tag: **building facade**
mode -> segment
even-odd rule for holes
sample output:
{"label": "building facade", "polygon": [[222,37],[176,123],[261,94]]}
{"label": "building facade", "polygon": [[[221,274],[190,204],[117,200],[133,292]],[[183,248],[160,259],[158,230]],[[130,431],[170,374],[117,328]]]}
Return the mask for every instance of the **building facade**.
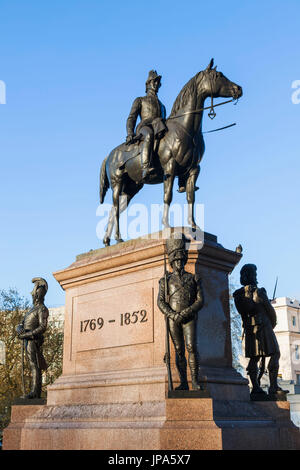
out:
{"label": "building facade", "polygon": [[294,384],[300,385],[300,304],[298,300],[291,299],[287,297],[281,297],[272,301],[272,304],[276,312],[277,318],[277,324],[274,330],[279,344],[281,354],[280,363],[280,367],[279,374],[283,381],[293,381]]}

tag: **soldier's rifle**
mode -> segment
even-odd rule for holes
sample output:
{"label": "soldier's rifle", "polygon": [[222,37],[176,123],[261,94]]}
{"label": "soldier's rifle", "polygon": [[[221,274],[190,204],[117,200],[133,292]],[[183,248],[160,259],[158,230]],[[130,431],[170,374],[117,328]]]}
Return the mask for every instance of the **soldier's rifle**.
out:
{"label": "soldier's rifle", "polygon": [[[166,365],[167,369],[168,377],[168,390],[171,391],[173,390],[173,385],[171,369],[170,356],[170,343],[169,338],[170,334],[169,329],[169,320],[166,314],[165,316],[166,334],[165,341],[165,345],[166,353],[165,351],[164,361]],[[167,272],[166,265],[166,254],[164,251],[164,281],[165,287],[164,291],[165,299],[164,299],[167,304],[169,303],[168,286]]]}
{"label": "soldier's rifle", "polygon": [[[265,356],[262,356],[260,363],[259,369],[258,380],[258,381],[259,386],[263,375],[265,371]],[[276,299],[275,298],[277,286],[278,280],[278,275],[276,278],[275,286],[274,288],[272,300]]]}
{"label": "soldier's rifle", "polygon": [[277,287],[278,280],[278,276],[277,275],[275,285],[273,293],[273,297],[272,300],[275,300],[276,291]]}

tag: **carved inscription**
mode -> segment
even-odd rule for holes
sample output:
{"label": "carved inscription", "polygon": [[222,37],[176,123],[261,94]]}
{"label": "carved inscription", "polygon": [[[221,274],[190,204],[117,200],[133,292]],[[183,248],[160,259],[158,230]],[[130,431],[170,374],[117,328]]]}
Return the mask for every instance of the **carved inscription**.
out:
{"label": "carved inscription", "polygon": [[[147,314],[147,310],[139,310],[132,313],[127,312],[123,314],[122,312],[120,315],[120,326],[135,324],[139,322],[142,323],[148,321]],[[100,329],[104,326],[104,320],[101,316],[96,319],[92,318],[93,319],[88,319],[80,321],[80,333],[85,332],[89,329],[92,331],[96,330],[97,328]],[[108,320],[108,323],[115,323],[115,319],[111,320]]]}
{"label": "carved inscription", "polygon": [[149,281],[140,282],[139,289],[133,286],[119,287],[118,295],[112,290],[106,290],[102,292],[94,292],[77,297],[73,307],[73,317],[72,324],[73,338],[72,342],[73,346],[73,352],[86,351],[90,350],[132,345],[153,342],[153,288]]}

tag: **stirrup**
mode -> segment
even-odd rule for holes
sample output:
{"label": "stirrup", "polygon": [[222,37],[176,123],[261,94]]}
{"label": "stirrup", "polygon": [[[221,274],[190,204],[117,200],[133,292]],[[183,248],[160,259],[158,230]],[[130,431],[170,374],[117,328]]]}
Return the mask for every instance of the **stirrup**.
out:
{"label": "stirrup", "polygon": [[155,169],[156,168],[150,167],[146,167],[142,169],[142,179],[144,179],[152,173]]}

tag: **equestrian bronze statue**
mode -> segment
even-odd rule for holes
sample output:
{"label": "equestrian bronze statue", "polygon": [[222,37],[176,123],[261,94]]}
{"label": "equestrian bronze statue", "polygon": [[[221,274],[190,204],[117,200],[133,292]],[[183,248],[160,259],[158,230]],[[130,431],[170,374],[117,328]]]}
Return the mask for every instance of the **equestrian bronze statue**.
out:
{"label": "equestrian bronze statue", "polygon": [[[164,277],[159,282],[158,307],[165,316],[167,324],[167,334],[169,330],[174,346],[176,354],[176,365],[180,380],[180,384],[175,390],[189,390],[189,386],[187,378],[187,363],[185,355],[185,348],[187,349],[188,355],[188,361],[191,373],[192,383],[193,390],[203,390],[203,386],[199,384],[198,377],[198,371],[199,367],[198,363],[196,343],[196,323],[198,311],[203,307],[204,302],[202,286],[200,278],[185,271],[184,267],[187,261],[187,241],[185,237],[177,238],[173,237],[166,240],[166,246],[169,262],[174,272],[170,273],[166,272]],[[170,369],[170,362],[168,366]]]}
{"label": "equestrian bronze statue", "polygon": [[[210,117],[213,117],[213,98],[222,97],[229,97],[233,100],[242,97],[242,88],[228,79],[220,72],[213,68],[213,58],[206,69],[196,74],[183,88],[175,100],[170,116],[165,120],[165,110],[156,96],[160,83],[160,78],[155,71],[149,75],[152,89],[148,104],[147,97],[138,98],[134,103],[132,110],[127,121],[127,141],[114,149],[103,161],[100,173],[100,203],[103,203],[108,188],[112,188],[113,206],[109,215],[107,227],[103,242],[108,247],[114,225],[116,242],[122,242],[119,225],[119,217],[121,212],[125,210],[133,197],[140,191],[144,184],[164,184],[164,208],[162,222],[164,227],[169,227],[169,209],[172,199],[174,178],[178,176],[180,192],[186,191],[186,195],[188,206],[188,223],[194,230],[198,229],[194,216],[195,184],[200,171],[200,164],[205,148],[202,130],[202,122],[205,100],[211,97]],[[134,126],[138,116],[142,117],[134,135]],[[144,127],[150,128],[145,133]]]}
{"label": "equestrian bronze statue", "polygon": [[[285,393],[279,386],[277,382],[279,367],[280,349],[274,331],[277,322],[276,313],[268,297],[265,288],[257,288],[257,267],[253,264],[245,264],[240,271],[240,282],[244,286],[233,293],[234,301],[237,309],[241,316],[245,335],[245,355],[249,360],[247,371],[252,385],[251,400],[276,400],[279,396],[281,400],[286,400]],[[260,379],[264,371],[266,357],[270,357],[268,365],[269,378],[270,384],[268,394],[264,392],[260,385]],[[262,360],[261,370],[259,374],[258,362]]]}
{"label": "equestrian bronze statue", "polygon": [[[49,313],[47,308],[44,304],[44,298],[47,292],[48,288],[46,280],[42,278],[35,278],[31,281],[35,284],[32,293],[33,306],[25,315],[22,323],[18,325],[16,330],[19,338],[23,341],[22,358],[22,375],[24,398],[30,399],[41,398],[42,382],[42,371],[47,369],[48,367],[43,354],[42,347],[44,340],[44,334],[47,328],[47,325]],[[29,394],[25,395],[24,378],[24,348],[31,371],[31,389]]]}

